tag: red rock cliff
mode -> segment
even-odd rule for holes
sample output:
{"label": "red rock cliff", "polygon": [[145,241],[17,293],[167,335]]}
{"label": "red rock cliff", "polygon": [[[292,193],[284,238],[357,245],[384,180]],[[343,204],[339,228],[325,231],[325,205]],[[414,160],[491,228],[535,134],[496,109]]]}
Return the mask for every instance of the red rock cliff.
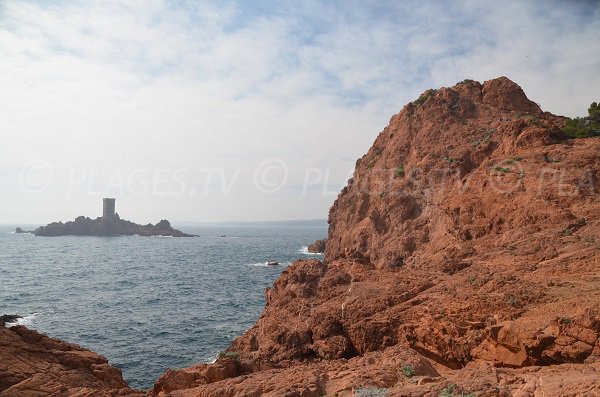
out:
{"label": "red rock cliff", "polygon": [[600,299],[597,286],[600,279],[600,202],[598,198],[600,138],[569,140],[559,132],[565,119],[542,111],[515,83],[503,77],[482,83],[466,81],[449,88],[428,91],[394,115],[366,155],[357,161],[355,173],[331,208],[325,261],[300,261],[289,267],[266,293],[266,308],[256,324],[229,347],[241,357],[232,379],[216,380],[202,376],[206,367],[171,372],[157,382],[154,393],[177,396],[256,395],[350,395],[354,387],[374,386],[389,388],[388,395],[437,395],[455,383],[455,390],[486,395],[600,395],[599,366]]}

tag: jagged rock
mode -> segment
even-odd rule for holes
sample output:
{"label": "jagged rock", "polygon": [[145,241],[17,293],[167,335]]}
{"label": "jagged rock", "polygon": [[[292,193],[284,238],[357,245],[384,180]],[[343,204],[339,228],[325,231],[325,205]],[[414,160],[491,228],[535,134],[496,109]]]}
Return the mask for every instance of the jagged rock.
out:
{"label": "jagged rock", "polygon": [[327,239],[319,239],[321,240],[317,240],[309,245],[308,248],[308,252],[311,253],[323,253],[325,252]]}
{"label": "jagged rock", "polygon": [[[480,83],[468,81],[424,94],[421,99],[405,106],[379,135],[368,153],[358,160],[353,176],[329,212],[329,229],[324,261],[301,260],[288,267],[266,292],[266,306],[256,324],[230,346],[243,360],[281,366],[204,385],[179,385],[172,396],[285,395],[350,395],[354,387],[374,386],[389,388],[389,395],[438,395],[453,382],[456,391],[481,395],[596,395],[600,390],[598,359],[600,352],[598,340],[600,300],[596,288],[600,257],[595,236],[600,235],[600,201],[593,199],[598,194],[600,138],[565,141],[559,132],[565,118],[545,113],[506,77]],[[400,362],[390,374],[379,367],[378,358],[396,356],[412,351],[447,368],[442,377],[435,373],[422,374],[427,380],[409,382],[399,375]],[[360,369],[349,363],[361,361]]]}
{"label": "jagged rock", "polygon": [[0,326],[4,326],[7,323],[12,323],[16,321],[21,318],[23,317],[19,315],[0,315]]}
{"label": "jagged rock", "polygon": [[68,396],[83,395],[106,396],[142,396],[143,392],[129,389],[122,377],[120,370],[111,366],[105,358],[95,353],[83,349],[76,345],[53,339],[22,326],[16,326],[9,328],[0,325],[0,397]]}

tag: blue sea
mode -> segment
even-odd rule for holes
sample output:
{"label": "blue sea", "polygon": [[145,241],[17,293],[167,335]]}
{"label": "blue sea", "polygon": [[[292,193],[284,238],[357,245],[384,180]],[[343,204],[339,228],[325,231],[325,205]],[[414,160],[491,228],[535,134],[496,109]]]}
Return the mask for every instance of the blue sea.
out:
{"label": "blue sea", "polygon": [[[20,323],[53,337],[79,344],[108,358],[110,363],[122,369],[124,377],[132,388],[149,388],[167,368],[179,368],[210,361],[255,322],[264,307],[264,291],[290,263],[299,258],[322,258],[307,253],[306,245],[327,235],[326,221],[285,222],[188,226],[173,224],[175,228],[201,236],[193,238],[141,237],[137,236],[119,237],[38,237],[28,234],[14,234],[15,225],[0,225],[0,314],[17,314],[24,316]],[[267,266],[266,261],[278,261],[280,266]]]}

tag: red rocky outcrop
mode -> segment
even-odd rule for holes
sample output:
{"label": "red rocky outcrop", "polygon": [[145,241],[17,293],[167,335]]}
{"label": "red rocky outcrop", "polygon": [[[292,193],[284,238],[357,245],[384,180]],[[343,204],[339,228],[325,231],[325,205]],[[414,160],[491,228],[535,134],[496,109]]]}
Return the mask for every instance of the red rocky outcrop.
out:
{"label": "red rocky outcrop", "polygon": [[327,239],[319,239],[321,240],[317,240],[312,243],[308,245],[307,249],[309,253],[323,253],[325,252]]}
{"label": "red rocky outcrop", "polygon": [[0,397],[79,396],[141,396],[145,393],[128,388],[120,370],[110,365],[106,358],[75,345],[51,338],[21,326],[5,328],[2,322],[0,326]]}
{"label": "red rocky outcrop", "polygon": [[[600,278],[600,202],[597,198],[600,172],[600,137],[581,140],[566,139],[560,131],[565,119],[542,111],[515,83],[503,77],[483,83],[466,81],[449,88],[428,91],[394,115],[366,155],[357,161],[355,173],[330,210],[325,261],[302,260],[289,267],[266,293],[266,308],[254,326],[232,344],[229,350],[238,352],[250,371],[223,381],[189,385],[170,392],[175,396],[250,395],[350,395],[356,386],[388,387],[389,395],[437,395],[452,382],[456,391],[484,395],[592,395],[599,392],[598,370],[600,319],[600,301],[596,286]],[[408,354],[432,364],[438,373],[406,378],[400,367]],[[381,357],[404,357],[393,365],[379,366]],[[343,376],[361,381],[333,381]],[[560,373],[569,373],[569,381]]]}

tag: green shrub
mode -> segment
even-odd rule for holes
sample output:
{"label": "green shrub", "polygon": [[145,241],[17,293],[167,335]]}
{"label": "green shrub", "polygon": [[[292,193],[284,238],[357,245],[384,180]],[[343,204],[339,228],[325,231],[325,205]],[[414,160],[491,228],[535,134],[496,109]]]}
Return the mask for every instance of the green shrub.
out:
{"label": "green shrub", "polygon": [[459,164],[462,162],[461,160],[452,158],[448,156],[444,156],[443,158],[447,163],[452,164],[454,163]]}
{"label": "green shrub", "polygon": [[455,385],[451,384],[449,384],[445,389],[440,392],[439,397],[476,397],[476,393],[468,393],[462,392],[459,394],[454,394],[454,391]]}
{"label": "green shrub", "polygon": [[503,167],[499,166],[496,166],[494,169],[494,170],[502,173],[506,173],[510,172],[510,169],[508,168]]}
{"label": "green shrub", "polygon": [[429,89],[419,96],[420,97],[411,103],[414,105],[420,105],[426,102],[427,99],[433,96],[437,93],[437,90],[435,89]]}
{"label": "green shrub", "polygon": [[577,117],[573,119],[567,119],[564,126],[561,130],[567,136],[574,138],[583,138],[595,136],[600,136],[600,105],[594,101],[588,109],[588,117]]}
{"label": "green shrub", "polygon": [[412,377],[416,375],[416,373],[411,365],[405,365],[401,367],[400,370],[406,377]]}
{"label": "green shrub", "polygon": [[503,160],[501,163],[501,164],[510,165],[518,162],[524,159],[521,157],[511,157],[513,158]]}
{"label": "green shrub", "polygon": [[447,387],[440,392],[439,397],[448,397],[453,396],[454,386],[453,384],[449,384]]}
{"label": "green shrub", "polygon": [[395,171],[395,176],[398,177],[403,178],[405,176],[405,172],[404,165],[400,165]]}
{"label": "green shrub", "polygon": [[566,317],[562,317],[561,319],[560,317],[559,323],[562,325],[567,325],[571,324],[572,320],[571,319]]}
{"label": "green shrub", "polygon": [[475,83],[475,81],[471,79],[465,79],[460,83],[465,84]]}
{"label": "green shrub", "polygon": [[221,351],[218,356],[219,359],[224,359],[229,358],[234,360],[235,361],[239,361],[239,353],[230,351]]}
{"label": "green shrub", "polygon": [[496,130],[495,128],[481,128],[481,130],[483,134],[482,138],[477,140],[473,141],[472,145],[475,147],[479,146],[481,143],[485,143],[489,141]]}

